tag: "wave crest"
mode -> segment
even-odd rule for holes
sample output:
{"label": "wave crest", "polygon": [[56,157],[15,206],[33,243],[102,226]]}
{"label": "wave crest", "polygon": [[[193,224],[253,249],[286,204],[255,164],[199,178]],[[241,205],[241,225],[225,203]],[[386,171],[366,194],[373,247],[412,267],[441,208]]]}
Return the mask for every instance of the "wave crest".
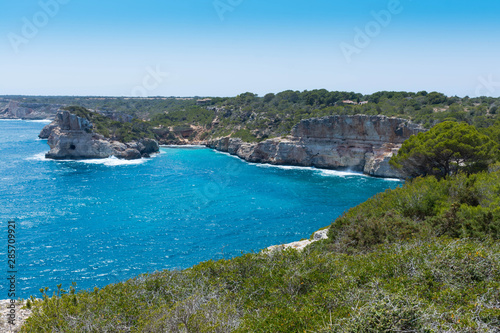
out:
{"label": "wave crest", "polygon": [[117,158],[113,156],[108,158],[100,159],[73,160],[55,160],[46,158],[44,152],[36,154],[35,155],[27,158],[27,160],[38,161],[43,161],[66,162],[79,163],[100,165],[111,166],[134,165],[139,165],[145,163],[148,159],[143,158],[134,160],[126,160]]}

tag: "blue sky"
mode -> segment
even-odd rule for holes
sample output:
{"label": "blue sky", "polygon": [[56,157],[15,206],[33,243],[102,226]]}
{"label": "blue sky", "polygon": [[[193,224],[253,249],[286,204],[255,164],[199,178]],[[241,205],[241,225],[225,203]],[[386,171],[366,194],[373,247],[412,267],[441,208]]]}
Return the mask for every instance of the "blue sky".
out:
{"label": "blue sky", "polygon": [[248,91],[261,94],[289,89],[298,90],[325,89],[371,93],[382,90],[439,91],[448,95],[469,96],[483,95],[500,96],[500,19],[500,2],[496,1],[360,0],[265,1],[261,0],[133,0],[110,1],[82,0],[25,0],[21,1],[3,1],[0,6],[0,94],[49,95],[166,96],[232,96]]}

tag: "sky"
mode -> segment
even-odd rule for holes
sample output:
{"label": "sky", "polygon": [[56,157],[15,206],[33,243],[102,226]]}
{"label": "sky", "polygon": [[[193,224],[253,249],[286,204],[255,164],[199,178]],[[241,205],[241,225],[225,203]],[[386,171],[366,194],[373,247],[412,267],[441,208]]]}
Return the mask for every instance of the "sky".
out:
{"label": "sky", "polygon": [[457,0],[312,0],[306,1],[286,0],[107,0],[24,0],[0,2],[0,95],[158,96],[235,96],[244,92],[253,92],[262,96],[272,91],[322,89],[357,92],[367,94],[382,90],[401,91],[438,91],[451,96],[500,96],[500,0],[471,1]]}

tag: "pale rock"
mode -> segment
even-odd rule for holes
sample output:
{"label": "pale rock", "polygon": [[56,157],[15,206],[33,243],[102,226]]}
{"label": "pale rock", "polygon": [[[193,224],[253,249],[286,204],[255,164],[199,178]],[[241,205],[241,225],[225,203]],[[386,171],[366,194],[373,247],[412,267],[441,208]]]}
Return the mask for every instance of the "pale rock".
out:
{"label": "pale rock", "polygon": [[312,239],[298,241],[285,244],[271,246],[265,249],[266,250],[271,252],[277,250],[282,250],[290,248],[296,249],[297,251],[301,251],[310,244],[320,240],[326,239],[328,238],[327,233],[328,233],[328,229],[324,229],[322,230],[316,231],[313,235]]}
{"label": "pale rock", "polygon": [[48,139],[48,143],[51,149],[45,156],[51,159],[89,159],[106,158],[111,156],[115,153],[109,142],[100,138],[100,137],[84,131],[68,131],[55,128]]}
{"label": "pale rock", "polygon": [[56,119],[50,124],[44,127],[39,137],[48,137],[48,143],[51,149],[45,156],[51,159],[92,159],[107,158],[113,156],[126,159],[138,159],[142,157],[149,157],[150,154],[159,152],[159,145],[155,140],[149,139],[143,139],[125,144],[117,141],[111,141],[103,136],[92,131],[92,124],[87,120],[77,116],[67,111],[62,111],[56,114]]}

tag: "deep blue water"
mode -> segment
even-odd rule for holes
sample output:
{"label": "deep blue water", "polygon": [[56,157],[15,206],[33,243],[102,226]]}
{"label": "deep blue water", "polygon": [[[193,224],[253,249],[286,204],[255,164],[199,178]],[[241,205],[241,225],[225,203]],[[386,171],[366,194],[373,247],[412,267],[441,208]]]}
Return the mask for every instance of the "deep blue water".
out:
{"label": "deep blue water", "polygon": [[[316,230],[329,224],[343,212],[377,193],[401,185],[399,181],[378,179],[355,174],[306,168],[280,167],[250,164],[231,156],[203,148],[162,148],[161,154],[152,159],[128,162],[112,159],[88,161],[60,161],[44,160],[43,153],[49,150],[46,141],[36,139],[44,123],[23,121],[0,121],[0,241],[5,243],[0,246],[1,269],[7,276],[7,221],[14,218],[17,223],[17,297],[39,296],[39,288],[47,286],[53,291],[60,282],[67,289],[73,280],[78,283],[78,289],[87,289],[120,281],[145,273],[164,269],[185,268],[205,260],[232,257],[242,252],[257,251],[271,245],[295,241],[308,237]],[[6,280],[2,277],[0,284],[0,299],[8,298]]]}

